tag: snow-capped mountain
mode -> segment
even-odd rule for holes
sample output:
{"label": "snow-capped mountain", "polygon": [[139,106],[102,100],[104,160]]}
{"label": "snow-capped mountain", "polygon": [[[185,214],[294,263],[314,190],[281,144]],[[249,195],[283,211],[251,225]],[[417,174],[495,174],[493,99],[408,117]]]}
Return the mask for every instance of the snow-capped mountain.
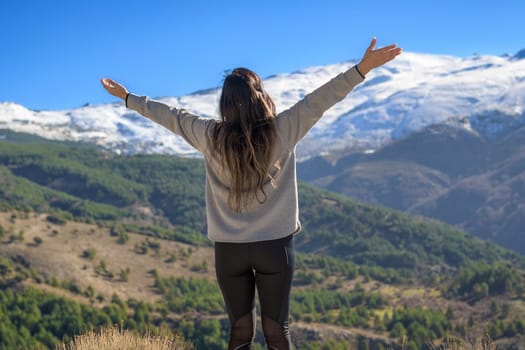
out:
{"label": "snow-capped mountain", "polygon": [[[396,139],[431,124],[443,123],[461,127],[489,137],[516,125],[525,123],[525,50],[513,56],[474,56],[466,58],[405,52],[394,61],[369,73],[365,82],[357,87],[348,97],[328,111],[297,148],[299,157],[304,158],[350,147],[376,148],[391,140]],[[191,156],[196,155],[195,151],[180,138],[125,107],[120,103],[84,106],[76,109],[53,111],[33,111],[15,103],[5,102],[0,104],[0,127],[39,135],[47,138],[93,142],[118,153],[166,153]],[[279,111],[288,108],[305,95],[334,76],[354,65],[355,60],[341,63],[303,69],[296,72],[268,77],[264,81],[266,89],[274,98]],[[184,96],[159,98],[165,102],[207,117],[216,117],[220,90],[210,89]]]}

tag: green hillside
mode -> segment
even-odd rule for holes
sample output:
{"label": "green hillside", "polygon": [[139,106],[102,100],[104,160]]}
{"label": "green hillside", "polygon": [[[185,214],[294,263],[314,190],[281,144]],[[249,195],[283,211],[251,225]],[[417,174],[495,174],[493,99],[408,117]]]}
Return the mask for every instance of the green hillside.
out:
{"label": "green hillside", "polygon": [[[205,235],[204,172],[202,161],[158,155],[125,157],[114,156],[91,149],[78,148],[60,144],[47,146],[0,142],[1,202],[4,206],[22,210],[55,211],[70,219],[101,222],[111,224],[147,222],[151,226],[158,226],[174,233],[165,233],[165,238],[177,239],[181,234],[187,240],[191,238],[203,244],[199,236]],[[418,270],[437,265],[455,267],[466,266],[478,261],[492,262],[502,259],[517,260],[518,256],[491,244],[483,242],[446,225],[405,215],[399,212],[365,204],[301,183],[300,188],[300,203],[304,232],[298,236],[298,246],[300,251],[332,256],[363,265]],[[150,214],[144,214],[146,207]]]}
{"label": "green hillside", "polygon": [[[423,348],[428,341],[443,339],[448,333],[464,337],[469,330],[483,328],[497,341],[508,342],[525,333],[525,322],[520,312],[525,308],[524,258],[490,243],[474,238],[444,224],[410,216],[388,209],[365,204],[301,183],[300,201],[303,232],[297,236],[298,257],[292,306],[292,321],[306,331],[294,335],[303,349],[323,347],[329,349],[345,348],[344,330],[349,329],[356,334],[355,347],[396,347],[408,339],[409,348]],[[187,243],[211,253],[211,243],[205,238],[204,171],[202,161],[157,155],[117,156],[104,153],[90,147],[68,143],[46,142],[14,134],[0,142],[0,206],[4,212],[44,213],[53,225],[74,221],[89,224],[121,238],[136,233],[156,239]],[[129,327],[141,331],[148,325],[159,327],[165,323],[183,333],[186,338],[209,349],[223,347],[227,331],[220,297],[214,278],[189,279],[184,276],[153,274],[155,294],[162,295],[163,302],[116,301],[115,307],[108,299],[89,305],[55,296],[42,296],[38,286],[58,284],[48,274],[39,272],[39,266],[29,266],[12,258],[3,260],[0,269],[0,317],[6,320],[0,328],[0,339],[11,339],[14,343],[0,342],[0,347],[34,339],[48,347],[60,340],[94,327],[107,326],[117,308],[125,308],[119,319]],[[80,321],[77,327],[66,327],[64,318],[52,315],[54,326],[44,322],[49,312],[61,312],[50,304],[56,303],[79,303],[64,308],[78,310],[78,315],[93,315]],[[0,240],[6,249],[23,241],[16,229],[16,224],[1,229]],[[338,328],[339,335],[332,341],[308,338],[308,329],[321,330],[328,326]],[[164,244],[147,241],[129,253],[139,258],[141,249],[151,252]],[[190,265],[192,271],[208,270],[208,263]],[[11,307],[18,296],[23,306]],[[199,300],[188,296],[188,291],[200,295]],[[71,293],[83,295],[87,292],[78,288]],[[466,313],[453,313],[461,304]],[[12,294],[30,281],[32,286]]]}

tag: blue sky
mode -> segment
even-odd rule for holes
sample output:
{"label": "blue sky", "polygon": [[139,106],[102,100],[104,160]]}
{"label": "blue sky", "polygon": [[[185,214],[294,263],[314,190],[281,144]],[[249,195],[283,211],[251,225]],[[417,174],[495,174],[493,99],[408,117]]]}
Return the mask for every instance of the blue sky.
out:
{"label": "blue sky", "polygon": [[394,1],[307,1],[226,1],[136,1],[132,0],[42,1],[7,0],[0,3],[0,101],[12,101],[33,109],[63,109],[77,107],[87,102],[95,104],[116,101],[103,90],[98,81],[101,76],[110,77],[122,82],[133,92],[155,96],[171,96],[187,94],[201,89],[220,86],[224,71],[239,66],[251,68],[264,77],[272,74],[289,72],[310,66],[328,64],[359,58],[373,36],[377,37],[379,46],[396,42],[406,51],[456,55],[466,57],[474,53],[499,55],[506,53],[514,54],[525,47],[525,27],[521,24],[525,15],[525,0],[475,1],[444,0]]}

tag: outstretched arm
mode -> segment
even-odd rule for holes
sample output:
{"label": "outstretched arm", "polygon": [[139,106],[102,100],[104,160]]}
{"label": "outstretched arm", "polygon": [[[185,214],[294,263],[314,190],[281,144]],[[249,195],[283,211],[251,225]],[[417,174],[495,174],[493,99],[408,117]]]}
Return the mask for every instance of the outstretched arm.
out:
{"label": "outstretched arm", "polygon": [[375,50],[376,39],[374,38],[365,52],[361,61],[356,65],[345,72],[340,74],[322,86],[307,95],[300,101],[289,109],[280,113],[277,117],[278,126],[287,141],[289,146],[294,147],[306,134],[315,124],[328,109],[346,97],[353,89],[357,85],[365,79],[365,75],[371,70],[380,66],[390,61],[401,53],[402,49],[398,48],[396,44],[391,45]]}
{"label": "outstretched arm", "polygon": [[159,101],[152,100],[146,96],[138,96],[129,92],[124,86],[109,78],[101,78],[101,82],[104,88],[112,95],[125,100],[126,107],[134,110],[142,115],[163,126],[173,132],[181,136],[191,145],[199,151],[204,152],[206,148],[206,133],[208,128],[214,121],[211,119],[204,119],[187,112],[186,110],[172,107]]}

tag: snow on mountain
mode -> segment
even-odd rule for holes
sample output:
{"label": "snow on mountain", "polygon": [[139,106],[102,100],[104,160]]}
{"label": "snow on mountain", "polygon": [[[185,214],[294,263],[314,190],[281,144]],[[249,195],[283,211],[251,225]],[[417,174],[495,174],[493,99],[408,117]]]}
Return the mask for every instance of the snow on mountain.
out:
{"label": "snow on mountain", "polygon": [[[431,124],[442,123],[458,126],[490,137],[509,128],[525,123],[525,62],[519,54],[513,57],[503,56],[474,56],[466,58],[405,52],[394,61],[371,72],[364,83],[360,85],[344,100],[329,110],[298,147],[299,157],[304,158],[349,147],[376,148],[391,140],[396,139]],[[181,139],[118,103],[81,107],[76,109],[55,111],[33,111],[15,103],[5,102],[0,104],[0,127],[34,134],[53,139],[79,140],[91,142],[118,153],[164,153],[195,156],[196,152]],[[303,69],[296,72],[268,77],[264,81],[265,87],[274,98],[279,112],[291,106],[306,94],[357,62],[349,61],[341,63]],[[165,102],[207,117],[217,117],[220,89],[210,89],[184,96],[159,98]]]}

